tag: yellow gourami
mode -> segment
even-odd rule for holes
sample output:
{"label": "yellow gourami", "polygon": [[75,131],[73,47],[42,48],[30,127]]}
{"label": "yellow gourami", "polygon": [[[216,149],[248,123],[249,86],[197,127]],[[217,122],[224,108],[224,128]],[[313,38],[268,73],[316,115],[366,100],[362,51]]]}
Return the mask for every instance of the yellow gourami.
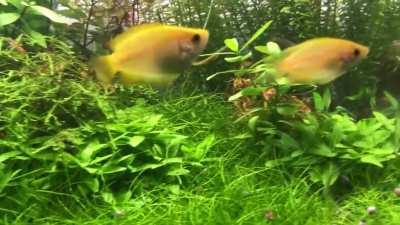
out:
{"label": "yellow gourami", "polygon": [[277,62],[276,67],[279,76],[287,79],[290,83],[309,84],[324,84],[332,81],[346,72],[348,68],[367,56],[369,51],[368,47],[356,43],[348,40],[333,38],[315,38],[286,49],[283,52],[283,57]]}
{"label": "yellow gourami", "polygon": [[146,83],[158,85],[167,85],[177,77],[182,71],[190,66],[192,61],[197,57],[206,46],[209,36],[208,30],[158,24],[146,24],[133,27],[114,38],[109,44],[112,54],[98,57],[92,60],[92,66],[96,73],[97,78],[106,86],[111,84],[117,74],[123,84],[142,83]]}

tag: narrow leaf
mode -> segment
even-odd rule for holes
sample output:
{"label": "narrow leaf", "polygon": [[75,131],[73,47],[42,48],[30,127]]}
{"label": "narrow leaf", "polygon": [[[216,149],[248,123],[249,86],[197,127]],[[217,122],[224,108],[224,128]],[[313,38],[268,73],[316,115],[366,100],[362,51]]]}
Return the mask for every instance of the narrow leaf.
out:
{"label": "narrow leaf", "polygon": [[186,169],[182,168],[179,168],[179,169],[172,170],[167,173],[167,175],[172,176],[177,176],[186,175],[190,173],[190,171]]}
{"label": "narrow leaf", "polygon": [[239,51],[241,51],[245,49],[247,47],[253,42],[261,35],[265,32],[272,23],[272,19],[271,21],[266,22],[263,26],[256,31],[252,36],[243,46]]}
{"label": "narrow leaf", "polygon": [[267,88],[265,87],[248,87],[243,89],[229,98],[228,101],[232,101],[236,100],[241,97],[244,96],[255,96],[260,94]]}
{"label": "narrow leaf", "polygon": [[256,48],[254,49],[260,52],[265,54],[269,54],[267,46],[257,46],[253,47]]}

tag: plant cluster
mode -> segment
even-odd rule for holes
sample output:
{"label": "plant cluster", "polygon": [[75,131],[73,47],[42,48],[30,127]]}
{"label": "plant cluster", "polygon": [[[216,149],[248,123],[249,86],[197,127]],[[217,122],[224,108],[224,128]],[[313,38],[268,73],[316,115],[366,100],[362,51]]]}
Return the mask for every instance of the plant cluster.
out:
{"label": "plant cluster", "polygon": [[[12,214],[16,214],[28,204],[56,204],[50,196],[69,196],[73,199],[78,196],[110,203],[116,205],[113,193],[122,193],[129,196],[135,192],[139,193],[160,184],[182,184],[182,179],[193,170],[203,167],[207,157],[207,153],[217,142],[212,128],[206,125],[200,126],[207,115],[177,115],[181,110],[174,112],[177,108],[157,100],[151,90],[144,88],[120,88],[112,95],[106,95],[102,90],[89,76],[87,66],[76,57],[69,47],[56,39],[47,38],[47,49],[43,48],[38,52],[20,51],[8,45],[5,39],[1,40],[0,58],[2,62],[0,103],[0,163],[1,167],[0,178],[1,208]],[[29,39],[22,37],[18,45],[20,49],[29,49]],[[194,107],[207,108],[208,104],[206,99],[200,102]],[[180,100],[180,107],[184,107],[189,100]],[[183,123],[188,116],[194,119],[191,123]],[[208,121],[217,119],[215,112]],[[194,104],[187,105],[190,109]],[[149,101],[156,105],[151,106]],[[184,132],[194,135],[185,135]],[[196,117],[199,122],[195,123]],[[204,130],[199,134],[195,133]]]}
{"label": "plant cluster", "polygon": [[[390,161],[397,163],[400,149],[399,143],[400,137],[400,120],[394,116],[399,114],[398,101],[386,92],[387,99],[392,103],[391,118],[379,112],[373,112],[373,117],[363,119],[355,121],[351,114],[342,107],[337,107],[334,111],[330,111],[332,99],[330,89],[326,88],[322,96],[313,86],[303,85],[293,85],[287,84],[284,78],[277,77],[272,63],[283,54],[278,45],[272,41],[263,46],[254,46],[255,50],[262,53],[261,60],[255,62],[247,61],[254,53],[246,48],[272,25],[270,20],[263,26],[240,48],[239,41],[235,38],[225,40],[226,48],[231,51],[223,54],[233,54],[233,57],[225,57],[225,62],[239,64],[239,68],[212,74],[209,79],[222,74],[234,74],[233,82],[235,93],[229,97],[229,101],[233,101],[243,115],[240,119],[247,119],[249,127],[255,135],[257,144],[261,149],[267,167],[279,167],[306,170],[312,182],[320,183],[325,187],[330,187],[337,181],[340,176],[356,176],[363,177],[362,173],[370,164],[381,168]],[[302,99],[312,98],[314,107]],[[312,96],[308,95],[312,90]]]}

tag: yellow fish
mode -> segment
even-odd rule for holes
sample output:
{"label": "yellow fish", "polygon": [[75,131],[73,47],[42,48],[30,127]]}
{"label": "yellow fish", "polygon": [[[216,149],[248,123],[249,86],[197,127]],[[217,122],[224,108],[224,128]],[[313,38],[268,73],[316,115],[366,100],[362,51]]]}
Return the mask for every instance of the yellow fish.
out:
{"label": "yellow fish", "polygon": [[369,48],[351,41],[347,40],[332,38],[315,38],[285,49],[282,53],[283,57],[277,61],[276,68],[279,76],[287,79],[290,83],[305,84],[325,84],[334,80],[346,72],[349,66],[353,65],[368,56]]}
{"label": "yellow fish", "polygon": [[97,57],[91,63],[98,79],[106,86],[110,85],[117,74],[123,84],[144,83],[159,85],[167,85],[173,81],[182,71],[190,66],[192,62],[201,52],[205,48],[208,41],[209,35],[208,30],[157,24],[145,24],[130,28],[110,41],[109,46],[113,53],[109,55]]}

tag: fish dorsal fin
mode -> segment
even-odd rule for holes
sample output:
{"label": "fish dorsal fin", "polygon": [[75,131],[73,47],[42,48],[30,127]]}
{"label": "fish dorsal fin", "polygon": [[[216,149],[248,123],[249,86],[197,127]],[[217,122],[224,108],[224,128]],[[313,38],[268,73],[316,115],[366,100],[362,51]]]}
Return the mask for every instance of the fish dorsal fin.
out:
{"label": "fish dorsal fin", "polygon": [[303,42],[299,44],[297,44],[286,49],[284,50],[288,53],[291,53],[298,50],[302,48],[308,48],[308,47],[317,45],[319,43],[330,42],[332,42],[338,39],[326,37],[315,37],[317,38],[310,39]]}
{"label": "fish dorsal fin", "polygon": [[114,51],[114,50],[118,48],[119,45],[124,43],[124,41],[128,39],[134,35],[147,30],[154,28],[163,26],[162,24],[158,23],[151,23],[147,24],[144,24],[133,26],[127,29],[127,30],[113,38],[109,43],[109,45],[110,49]]}

